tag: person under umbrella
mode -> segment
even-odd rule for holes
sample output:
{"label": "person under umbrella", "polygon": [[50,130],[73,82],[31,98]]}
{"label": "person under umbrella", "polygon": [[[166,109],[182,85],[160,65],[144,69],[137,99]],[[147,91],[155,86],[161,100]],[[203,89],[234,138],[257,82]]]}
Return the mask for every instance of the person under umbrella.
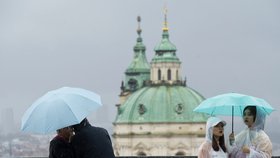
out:
{"label": "person under umbrella", "polygon": [[88,90],[80,88],[66,87],[61,87],[63,88],[56,89],[48,92],[34,102],[32,104],[25,112],[22,118],[21,130],[24,132],[30,132],[40,134],[47,134],[68,126],[74,125],[79,123],[92,112],[102,106],[101,99],[100,95]]}
{"label": "person under umbrella", "polygon": [[248,126],[243,130],[238,134],[239,135],[234,136],[234,133],[231,133],[229,137],[230,142],[233,142],[233,144],[228,146],[230,157],[237,158],[253,157],[256,158],[270,158],[272,155],[272,144],[268,136],[264,131],[264,127],[266,115],[265,112],[260,107],[256,106],[246,106],[243,111],[243,117],[244,123]]}
{"label": "person under umbrella", "polygon": [[207,119],[205,140],[200,146],[198,152],[198,158],[211,158],[215,157],[220,158],[226,158],[228,157],[227,150],[225,145],[224,132],[224,127],[226,124],[226,122],[217,117],[211,117]]}
{"label": "person under umbrella", "polygon": [[109,135],[106,129],[100,127],[96,127],[91,125],[86,118],[80,123],[72,126],[74,130],[75,134],[71,139],[71,143],[74,149],[75,154],[77,158],[115,158],[115,156],[113,150],[112,143]]}
{"label": "person under umbrella", "polygon": [[74,152],[72,147],[70,143],[70,140],[73,135],[73,129],[70,127],[65,127],[57,130],[57,135],[51,140],[49,148],[49,158],[74,158]]}
{"label": "person under umbrella", "polygon": [[[69,127],[73,125],[78,124],[93,111],[102,106],[101,99],[100,95],[88,90],[80,88],[68,87],[64,87],[47,92],[41,97],[36,100],[25,112],[22,118],[21,130],[24,132],[30,132],[40,134],[45,134],[57,131],[57,136],[50,142],[49,157],[52,158],[70,158],[74,157],[73,151],[71,145],[69,143],[69,138],[73,133]],[[76,158],[82,158],[81,156]]]}
{"label": "person under umbrella", "polygon": [[234,116],[242,116],[244,108],[248,105],[258,106],[260,108],[264,111],[266,115],[268,115],[275,110],[274,109],[268,102],[267,103],[264,99],[248,95],[237,93],[227,93],[219,95],[207,99],[200,103],[193,111],[198,112],[200,112],[208,114],[212,116],[216,115],[231,116],[232,118],[232,134],[234,130]]}

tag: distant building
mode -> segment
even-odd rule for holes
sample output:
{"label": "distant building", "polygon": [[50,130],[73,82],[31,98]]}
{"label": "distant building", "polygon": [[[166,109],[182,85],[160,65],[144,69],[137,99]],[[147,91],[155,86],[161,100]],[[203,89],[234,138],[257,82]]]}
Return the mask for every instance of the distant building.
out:
{"label": "distant building", "polygon": [[5,108],[2,108],[1,111],[1,118],[0,122],[1,128],[1,134],[15,133],[15,126],[14,115],[13,108],[9,107]]}
{"label": "distant building", "polygon": [[120,103],[116,105],[118,109],[118,113],[114,123],[114,131],[113,135],[114,141],[114,149],[116,156],[138,156],[142,155],[153,156],[192,155],[197,155],[197,149],[204,139],[205,131],[205,124],[207,119],[206,115],[193,112],[193,110],[198,104],[204,100],[204,97],[193,89],[187,86],[186,79],[183,80],[181,74],[181,62],[176,55],[176,46],[169,41],[169,35],[166,14],[165,18],[161,42],[154,48],[155,54],[150,63],[148,63],[145,54],[146,48],[142,41],[140,23],[141,19],[138,17],[139,26],[137,31],[138,35],[137,42],[134,48],[134,57],[131,63],[125,71],[125,80],[121,84]]}

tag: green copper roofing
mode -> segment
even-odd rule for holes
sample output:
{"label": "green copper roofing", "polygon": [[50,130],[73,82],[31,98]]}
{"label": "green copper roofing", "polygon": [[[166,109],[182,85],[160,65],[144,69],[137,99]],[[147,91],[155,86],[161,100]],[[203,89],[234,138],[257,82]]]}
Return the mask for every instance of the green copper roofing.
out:
{"label": "green copper roofing", "polygon": [[141,33],[142,31],[140,27],[140,21],[141,21],[140,17],[137,18],[138,22],[138,28],[137,30],[138,36],[136,45],[134,47],[134,57],[132,61],[128,67],[125,72],[125,77],[124,90],[136,91],[138,89],[143,87],[144,81],[150,79],[150,66],[148,62],[147,61],[145,53],[146,48],[144,44],[142,42]]}
{"label": "green copper roofing", "polygon": [[169,35],[168,30],[169,30],[167,26],[167,19],[165,14],[165,20],[163,30],[162,39],[160,43],[154,48],[154,50],[156,53],[152,60],[152,62],[176,62],[180,63],[179,59],[176,55],[176,50],[177,52],[176,46],[169,41]]}
{"label": "green copper roofing", "polygon": [[157,52],[176,52],[177,48],[176,50],[176,46],[169,41],[169,35],[168,30],[163,30],[162,38],[161,42],[153,49]]}
{"label": "green copper roofing", "polygon": [[194,90],[190,88],[181,86],[156,86],[152,87],[146,87],[142,88],[135,92],[122,104],[118,110],[118,114],[115,123],[172,123],[187,122],[191,123],[196,122],[204,122],[207,120],[207,116],[203,114],[199,113],[193,112],[193,109],[198,106],[200,102],[204,101],[204,97]]}
{"label": "green copper roofing", "polygon": [[126,73],[132,73],[139,72],[150,73],[150,66],[148,62],[147,61],[145,53],[146,48],[144,44],[142,42],[141,34],[142,30],[140,28],[140,17],[138,17],[139,27],[137,30],[138,36],[136,45],[134,47],[134,58],[132,62],[130,64],[126,70]]}

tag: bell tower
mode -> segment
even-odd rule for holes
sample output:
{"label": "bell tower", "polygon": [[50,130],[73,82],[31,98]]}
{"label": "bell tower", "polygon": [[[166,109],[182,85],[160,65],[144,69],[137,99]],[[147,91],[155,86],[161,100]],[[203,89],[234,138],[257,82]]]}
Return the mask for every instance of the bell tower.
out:
{"label": "bell tower", "polygon": [[145,84],[150,78],[150,66],[148,62],[147,63],[146,53],[145,55],[146,48],[142,41],[143,41],[141,36],[142,30],[140,25],[141,23],[141,18],[139,15],[137,18],[138,23],[138,27],[137,31],[138,37],[136,43],[133,50],[134,50],[134,55],[133,59],[128,67],[125,72],[125,81],[122,81],[121,88],[121,95],[120,93],[121,104],[123,103],[130,94],[143,87]]}
{"label": "bell tower", "polygon": [[167,9],[165,9],[164,16],[164,25],[162,29],[163,30],[161,42],[154,48],[155,54],[151,62],[151,75],[150,79],[152,83],[152,84],[157,85],[167,84],[172,85],[185,85],[185,82],[181,81],[181,63],[179,59],[176,55],[176,50],[177,52],[176,46],[170,42],[169,37],[167,17]]}

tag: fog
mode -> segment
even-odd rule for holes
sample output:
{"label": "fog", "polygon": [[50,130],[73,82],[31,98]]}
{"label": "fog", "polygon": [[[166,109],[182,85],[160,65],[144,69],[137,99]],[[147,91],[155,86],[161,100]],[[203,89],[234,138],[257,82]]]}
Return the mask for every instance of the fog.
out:
{"label": "fog", "polygon": [[[124,72],[133,58],[133,47],[136,43],[136,30],[138,26],[136,17],[140,15],[142,19],[141,23],[143,42],[147,48],[146,53],[149,62],[154,55],[154,47],[160,42],[164,17],[163,9],[166,5],[168,12],[168,22],[170,39],[177,47],[177,55],[182,63],[182,73],[187,79],[187,85],[194,89],[207,98],[220,94],[230,92],[236,92],[251,95],[265,99],[276,109],[267,119],[265,129],[272,141],[274,146],[280,146],[279,130],[275,125],[280,124],[279,103],[280,76],[279,72],[280,46],[280,1],[274,0],[237,0],[231,1],[215,0],[211,1],[203,0],[165,0],[133,0],[86,0],[82,1],[68,0],[27,0],[23,1],[17,0],[1,0],[0,5],[0,94],[1,125],[6,127],[4,131],[19,131],[21,118],[25,110],[38,98],[50,90],[56,89],[64,86],[79,87],[91,90],[101,95],[104,106],[89,117],[93,124],[103,126],[112,132],[112,123],[116,116],[116,109],[115,104],[119,103],[118,96],[120,92],[121,81],[124,80]],[[236,117],[236,132],[240,131],[244,126],[240,118]],[[231,122],[230,118],[225,117],[226,121]]]}

